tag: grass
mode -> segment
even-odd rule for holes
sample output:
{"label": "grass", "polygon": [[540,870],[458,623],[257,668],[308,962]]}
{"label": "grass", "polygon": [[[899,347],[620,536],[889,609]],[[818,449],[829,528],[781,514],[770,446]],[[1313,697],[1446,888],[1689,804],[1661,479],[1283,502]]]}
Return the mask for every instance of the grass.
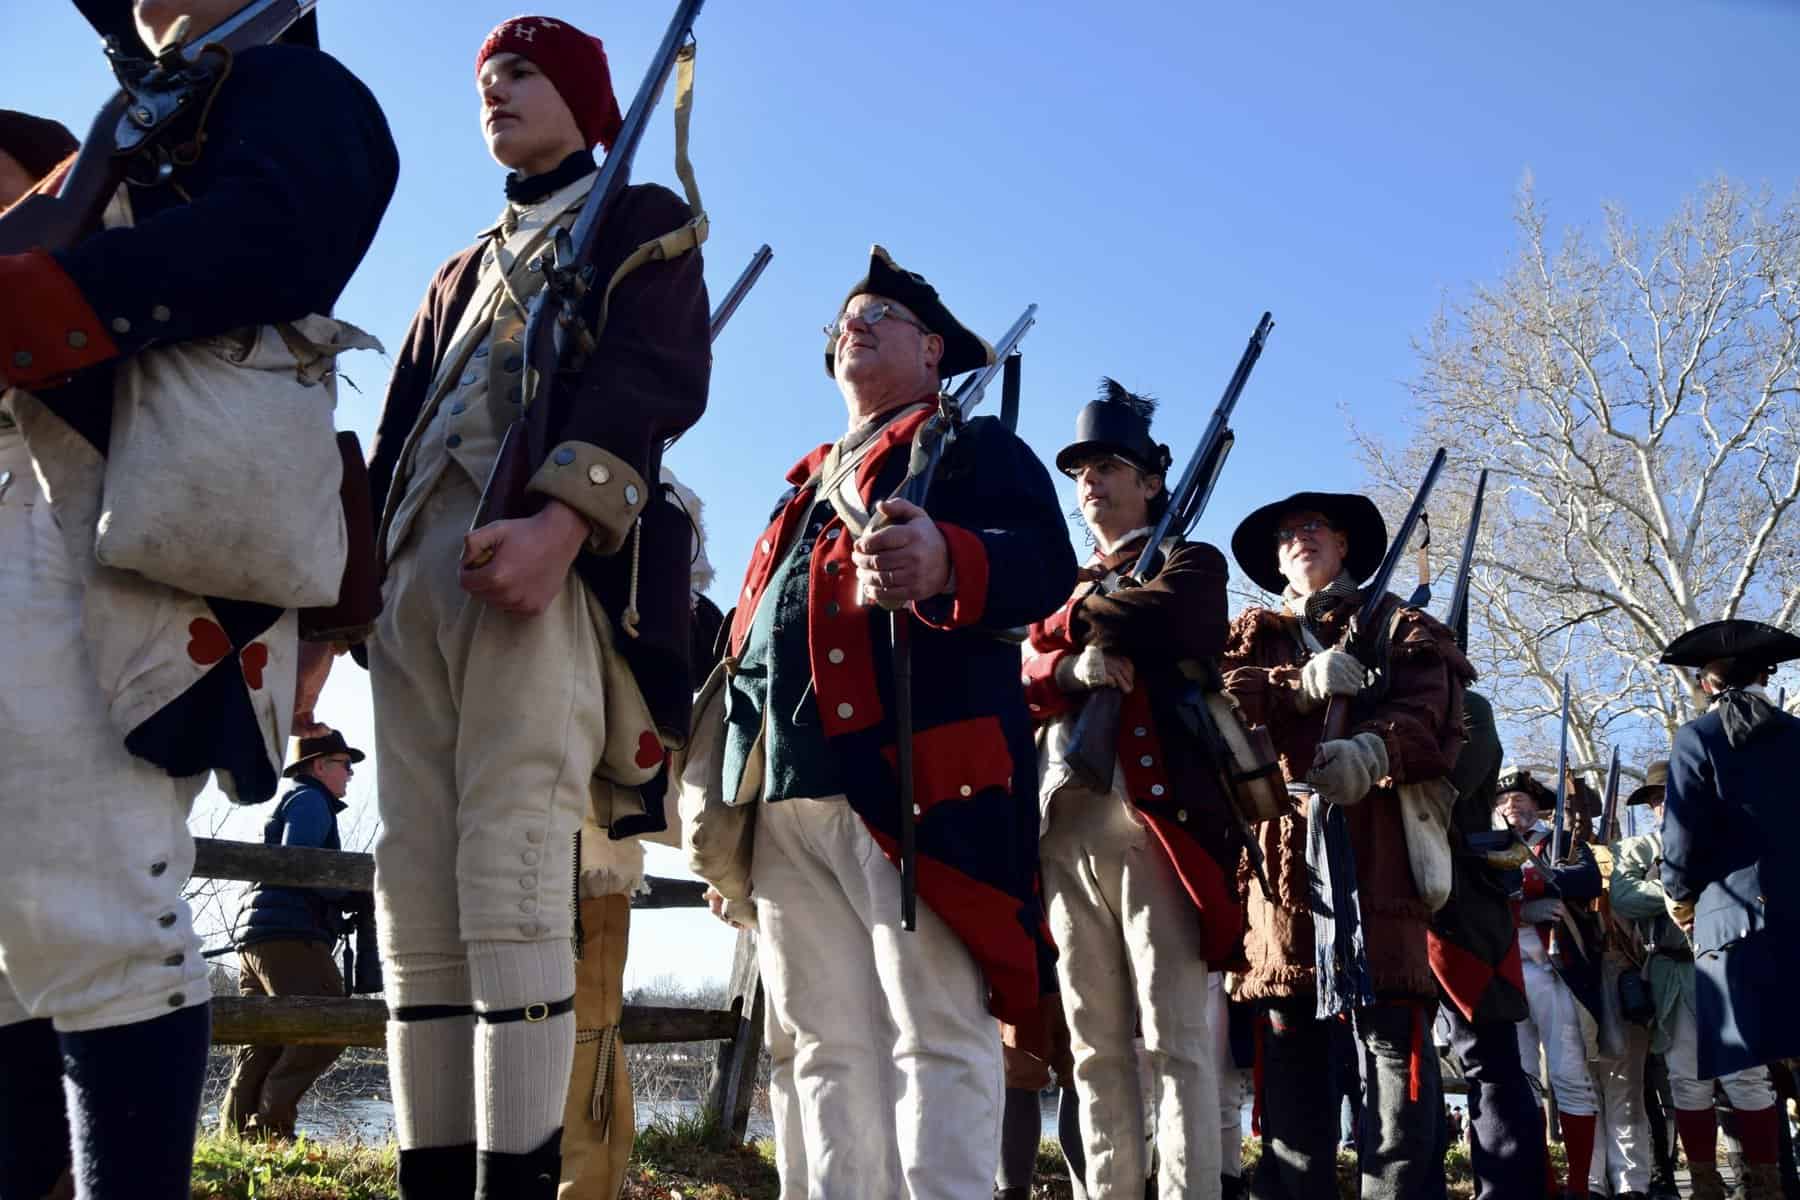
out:
{"label": "grass", "polygon": [[[394,1177],[397,1156],[394,1147],[301,1140],[286,1145],[243,1141],[228,1135],[204,1134],[195,1155],[193,1200],[395,1200]],[[731,1147],[715,1126],[696,1116],[658,1122],[638,1132],[622,1200],[776,1200],[779,1184],[770,1141]],[[1034,1200],[1068,1200],[1071,1194],[1065,1161],[1055,1143],[1046,1139],[1040,1146]],[[1471,1196],[1471,1177],[1466,1146],[1452,1145],[1444,1165],[1452,1200]],[[1349,1199],[1358,1195],[1354,1155],[1339,1155],[1340,1194]],[[1253,1139],[1245,1139],[1245,1170],[1253,1168],[1259,1148]],[[1561,1172],[1561,1146],[1552,1146],[1552,1158]]]}

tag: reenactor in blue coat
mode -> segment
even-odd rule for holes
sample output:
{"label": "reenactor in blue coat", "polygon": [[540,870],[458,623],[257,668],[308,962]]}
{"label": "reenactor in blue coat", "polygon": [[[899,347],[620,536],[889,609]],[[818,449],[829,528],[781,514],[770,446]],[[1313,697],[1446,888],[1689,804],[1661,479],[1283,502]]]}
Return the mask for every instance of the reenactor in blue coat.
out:
{"label": "reenactor in blue coat", "polygon": [[[1040,1027],[1039,1002],[1054,970],[1038,890],[1037,761],[1011,630],[1047,616],[1070,594],[1076,567],[1062,512],[1044,464],[995,418],[972,418],[949,450],[921,506],[893,497],[908,472],[914,435],[934,411],[941,380],[992,363],[993,349],[953,316],[931,285],[876,246],[828,327],[824,366],[843,396],[850,428],[837,443],[818,446],[787,473],[790,486],[754,547],[728,639],[722,795],[757,805],[750,871],[771,1020],[792,1034],[804,1151],[780,1137],[786,1189],[822,1197],[904,1198],[989,1195],[1000,1150],[1003,1060],[994,1018],[1025,1029]],[[899,796],[889,608],[913,621],[914,795]],[[914,806],[918,854],[917,928],[900,928],[900,803]]]}
{"label": "reenactor in blue coat", "polygon": [[[369,90],[314,43],[251,46],[236,54],[205,104],[192,106],[169,132],[180,149],[155,183],[127,188],[132,221],[82,235],[60,248],[0,254],[0,475],[0,794],[0,1172],[0,1195],[41,1197],[70,1165],[82,1200],[186,1200],[210,1038],[210,990],[184,887],[196,854],[187,812],[210,770],[241,800],[269,799],[279,781],[281,737],[265,732],[291,714],[297,625],[291,608],[181,594],[176,580],[131,579],[95,560],[96,527],[75,514],[97,510],[104,457],[115,450],[115,384],[151,349],[175,353],[205,339],[330,313],[373,238],[397,179],[398,159],[383,114]],[[215,27],[241,5],[231,0],[81,0],[84,15],[138,59],[174,40],[184,17],[195,34]],[[132,650],[193,681],[173,697],[121,672],[101,675],[131,620],[156,630]],[[144,596],[209,618],[156,625]],[[95,597],[116,603],[111,622],[95,621]],[[179,399],[171,384],[154,394]]]}
{"label": "reenactor in blue coat", "polygon": [[[1677,731],[1671,753],[1665,801],[1661,878],[1674,918],[1690,936],[1695,954],[1698,1077],[1710,1078],[1800,1055],[1800,1030],[1785,999],[1800,985],[1800,807],[1794,803],[1794,772],[1800,764],[1800,720],[1777,709],[1764,690],[1776,665],[1800,657],[1800,637],[1760,622],[1737,619],[1704,624],[1676,638],[1663,653],[1662,663],[1694,670],[1710,710]],[[1759,1163],[1753,1173],[1775,1167]]]}

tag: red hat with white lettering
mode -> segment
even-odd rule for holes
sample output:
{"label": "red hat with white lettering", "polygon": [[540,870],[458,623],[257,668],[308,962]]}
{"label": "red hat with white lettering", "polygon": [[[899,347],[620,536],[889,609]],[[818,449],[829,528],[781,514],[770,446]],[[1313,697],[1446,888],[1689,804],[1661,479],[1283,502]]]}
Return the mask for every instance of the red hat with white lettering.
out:
{"label": "red hat with white lettering", "polygon": [[541,70],[567,104],[590,147],[597,143],[609,151],[622,126],[622,117],[611,81],[608,63],[602,42],[565,22],[542,16],[518,16],[498,25],[483,42],[475,62],[478,76],[487,59],[498,53],[512,53],[529,60]]}

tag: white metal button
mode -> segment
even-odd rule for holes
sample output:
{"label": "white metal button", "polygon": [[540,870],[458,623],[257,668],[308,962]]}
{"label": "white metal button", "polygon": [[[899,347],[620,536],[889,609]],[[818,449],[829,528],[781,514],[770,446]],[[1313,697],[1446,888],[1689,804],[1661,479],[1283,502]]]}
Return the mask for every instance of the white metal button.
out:
{"label": "white metal button", "polygon": [[1160,797],[1165,793],[1165,787],[1160,784],[1152,785],[1150,790],[1152,795]]}
{"label": "white metal button", "polygon": [[1140,766],[1149,767],[1153,765],[1154,761],[1153,757],[1149,755],[1145,755],[1140,757]]}
{"label": "white metal button", "polygon": [[849,720],[854,714],[854,706],[847,702],[839,704],[836,709],[837,714],[840,719]]}
{"label": "white metal button", "polygon": [[1147,736],[1147,729],[1141,725],[1133,729],[1134,736],[1141,738]]}
{"label": "white metal button", "polygon": [[845,654],[843,650],[838,648],[831,648],[827,654],[827,659],[831,664],[836,665],[843,663],[845,660]]}
{"label": "white metal button", "polygon": [[970,797],[973,792],[972,786],[964,784],[959,789],[960,795],[964,797]]}
{"label": "white metal button", "polygon": [[610,473],[606,467],[598,463],[589,467],[588,474],[591,483],[595,485],[603,485],[611,479]]}

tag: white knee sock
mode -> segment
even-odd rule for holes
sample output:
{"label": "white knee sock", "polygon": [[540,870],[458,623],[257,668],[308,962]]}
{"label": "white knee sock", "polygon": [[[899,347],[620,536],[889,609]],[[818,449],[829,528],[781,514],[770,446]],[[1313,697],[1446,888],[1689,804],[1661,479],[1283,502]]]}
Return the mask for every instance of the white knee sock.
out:
{"label": "white knee sock", "polygon": [[[387,1032],[397,1140],[402,1149],[466,1145],[475,1142],[474,1064],[475,1034],[472,1014],[423,1020],[389,1021]],[[386,965],[388,1003],[391,1009],[422,1006],[468,1006],[472,1003],[467,958],[440,954],[395,955]]]}
{"label": "white knee sock", "polygon": [[[476,1095],[477,1145],[482,1150],[519,1154],[536,1150],[561,1127],[574,1056],[575,1020],[572,1010],[541,1021],[478,1022],[476,1033]],[[485,1011],[513,1010],[532,1004],[566,1001],[575,991],[574,955],[568,938],[544,942],[470,942],[468,956],[476,1008]]]}

